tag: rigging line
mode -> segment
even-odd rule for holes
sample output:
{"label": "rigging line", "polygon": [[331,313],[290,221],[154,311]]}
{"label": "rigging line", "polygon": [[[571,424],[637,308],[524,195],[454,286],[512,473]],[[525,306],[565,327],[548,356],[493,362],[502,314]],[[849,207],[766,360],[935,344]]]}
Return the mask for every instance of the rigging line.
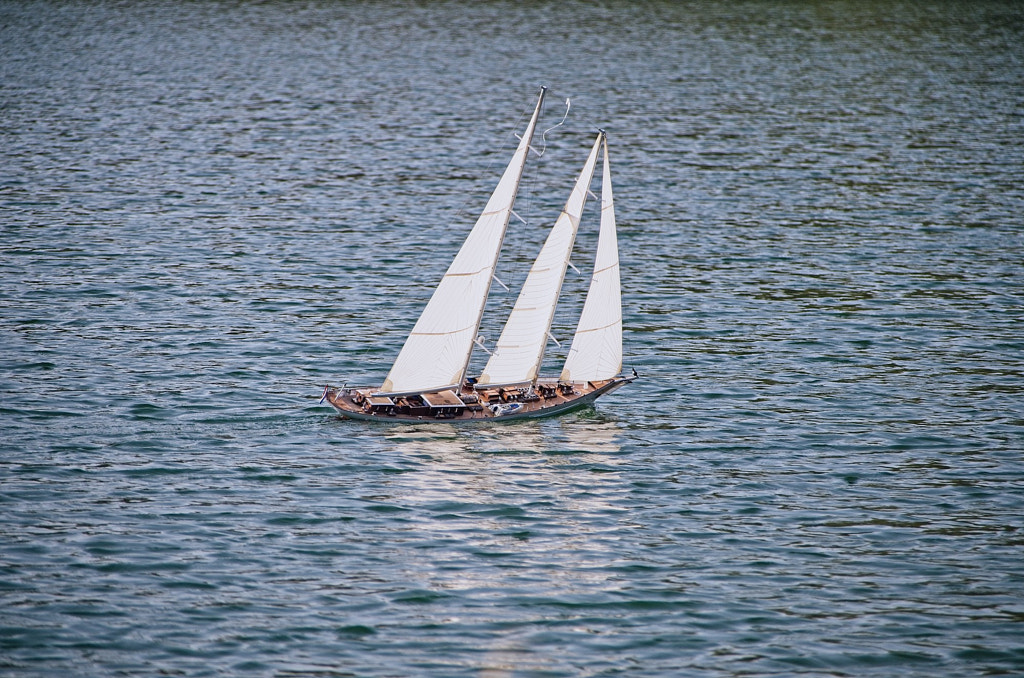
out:
{"label": "rigging line", "polygon": [[[516,131],[523,122],[531,117],[535,106],[531,105],[522,111],[517,119],[509,130],[500,136],[500,145],[495,149],[482,174],[490,177],[494,172],[495,166],[502,163],[507,164],[508,160],[508,155],[506,151],[509,147],[515,145],[510,143],[512,138],[520,139],[519,135]],[[466,195],[459,207],[455,209],[455,214],[446,225],[446,229],[451,227],[465,212],[469,203],[473,202],[478,196]]]}
{"label": "rigging line", "polygon": [[[510,130],[501,135],[498,150],[494,152],[488,161],[484,173],[487,177],[493,175],[495,166],[503,162],[508,163],[506,150],[510,145],[511,138],[520,138],[516,131],[524,120],[528,120],[533,112],[535,106],[532,105],[522,111]],[[454,212],[445,222],[441,228],[442,232],[451,232],[457,225],[461,228],[464,218],[472,215],[469,209],[470,204],[476,202],[480,196],[469,190],[464,196],[460,204],[454,208]]]}
{"label": "rigging line", "polygon": [[571,106],[571,99],[567,97],[565,101],[566,110],[561,121],[552,127],[545,129],[542,133],[542,137],[543,147],[539,154],[542,157],[546,151],[546,134],[552,130],[563,125],[569,113]]}
{"label": "rigging line", "polygon": [[[608,129],[605,123],[596,123],[589,117],[586,111],[590,110],[585,101],[584,108],[581,112],[574,114],[574,121],[579,124],[573,124],[573,130],[580,131],[585,130],[589,132],[605,131],[607,137]],[[556,91],[552,88],[548,88],[548,96],[552,98],[556,97],[561,98],[564,94]],[[571,99],[566,97],[567,105]],[[563,123],[565,119],[563,116]]]}
{"label": "rigging line", "polygon": [[[530,227],[533,223],[535,199],[542,172],[541,163],[536,162],[527,164],[516,200],[516,205],[523,204],[522,214],[515,212],[516,216],[525,223],[526,228],[511,228],[503,249],[506,255],[498,259],[507,281],[513,286],[519,287],[521,270],[524,265],[524,252],[533,251],[527,249],[533,242],[530,236]],[[505,317],[513,304],[515,295],[506,287],[500,306]],[[532,264],[532,259],[525,264],[527,268]]]}

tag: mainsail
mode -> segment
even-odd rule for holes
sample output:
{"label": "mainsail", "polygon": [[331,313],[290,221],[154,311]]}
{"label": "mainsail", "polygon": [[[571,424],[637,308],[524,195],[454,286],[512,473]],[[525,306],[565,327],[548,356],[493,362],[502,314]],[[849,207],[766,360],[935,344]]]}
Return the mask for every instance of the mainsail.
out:
{"label": "mainsail", "polygon": [[584,382],[612,378],[620,372],[622,363],[622,324],[620,278],[615,219],[607,144],[605,139],[602,186],[600,231],[594,270],[584,308],[567,358],[560,379],[567,382]]}
{"label": "mainsail", "polygon": [[595,168],[599,150],[604,136],[600,133],[567,201],[529,273],[518,298],[493,352],[478,381],[479,385],[509,385],[529,383],[537,378],[562,284]]}
{"label": "mainsail", "polygon": [[379,392],[390,394],[420,393],[457,387],[464,377],[489,291],[499,252],[510,217],[545,93],[542,88],[536,107],[514,155],[478,220],[429,301],[393,365]]}

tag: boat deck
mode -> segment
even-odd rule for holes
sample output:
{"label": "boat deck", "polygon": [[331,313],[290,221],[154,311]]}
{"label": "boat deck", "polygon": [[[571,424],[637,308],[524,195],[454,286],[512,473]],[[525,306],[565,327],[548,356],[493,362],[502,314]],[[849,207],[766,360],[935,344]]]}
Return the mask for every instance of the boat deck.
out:
{"label": "boat deck", "polygon": [[499,388],[466,386],[457,393],[453,390],[398,396],[383,395],[374,387],[325,388],[324,398],[341,416],[362,420],[423,422],[427,421],[472,422],[534,418],[553,415],[590,404],[598,397],[611,392],[635,378],[618,376],[611,379],[581,383],[567,383],[554,381],[539,381],[536,386]]}

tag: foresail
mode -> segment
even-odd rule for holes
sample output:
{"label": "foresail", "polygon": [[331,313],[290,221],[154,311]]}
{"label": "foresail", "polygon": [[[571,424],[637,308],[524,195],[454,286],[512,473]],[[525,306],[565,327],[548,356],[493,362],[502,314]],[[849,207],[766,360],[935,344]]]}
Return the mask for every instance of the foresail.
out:
{"label": "foresail", "polygon": [[619,374],[622,366],[622,324],[620,278],[614,207],[607,144],[605,140],[602,192],[601,225],[593,276],[578,326],[560,378],[563,381],[587,382],[611,378]]}
{"label": "foresail", "polygon": [[506,385],[528,383],[536,378],[542,361],[555,309],[595,167],[603,133],[598,137],[571,194],[530,271],[515,305],[496,345],[495,349],[478,381],[482,385]]}
{"label": "foresail", "polygon": [[488,294],[505,231],[507,227],[544,96],[543,89],[532,116],[513,157],[475,225],[427,304],[381,388],[381,392],[394,394],[424,392],[449,388],[459,385],[464,376]]}

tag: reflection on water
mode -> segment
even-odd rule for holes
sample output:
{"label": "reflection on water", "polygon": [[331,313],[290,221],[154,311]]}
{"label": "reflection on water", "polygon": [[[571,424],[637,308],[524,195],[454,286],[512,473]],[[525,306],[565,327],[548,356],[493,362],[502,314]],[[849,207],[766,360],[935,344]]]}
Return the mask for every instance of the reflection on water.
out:
{"label": "reflection on water", "polygon": [[385,439],[397,449],[409,455],[434,454],[453,454],[466,450],[465,441],[460,437],[458,427],[449,423],[425,424],[398,424],[394,425],[384,424],[375,424]]}
{"label": "reflection on water", "polygon": [[494,425],[464,425],[441,423],[436,424],[381,426],[382,435],[399,450],[411,455],[426,454],[444,460],[459,453],[470,454],[484,453],[493,454],[540,453],[551,454],[594,453],[614,455],[621,451],[622,428],[616,421],[605,421],[593,416],[592,410],[573,418],[528,421]]}
{"label": "reflection on water", "polygon": [[[534,658],[536,625],[560,624],[576,615],[544,609],[551,605],[584,608],[615,600],[628,580],[613,570],[624,561],[620,532],[629,523],[630,490],[617,469],[630,461],[621,457],[622,432],[619,423],[586,413],[576,417],[501,425],[396,427],[381,432],[396,449],[416,462],[413,467],[383,479],[384,501],[412,511],[418,542],[412,546],[417,558],[403,565],[403,575],[416,595],[426,599],[453,596],[470,602],[457,617],[438,620],[440,627],[505,625],[511,632],[480,644],[487,649],[478,675],[497,676],[551,668],[552,660]],[[572,633],[588,633],[586,620],[567,626]],[[480,569],[480,560],[494,564]]]}

